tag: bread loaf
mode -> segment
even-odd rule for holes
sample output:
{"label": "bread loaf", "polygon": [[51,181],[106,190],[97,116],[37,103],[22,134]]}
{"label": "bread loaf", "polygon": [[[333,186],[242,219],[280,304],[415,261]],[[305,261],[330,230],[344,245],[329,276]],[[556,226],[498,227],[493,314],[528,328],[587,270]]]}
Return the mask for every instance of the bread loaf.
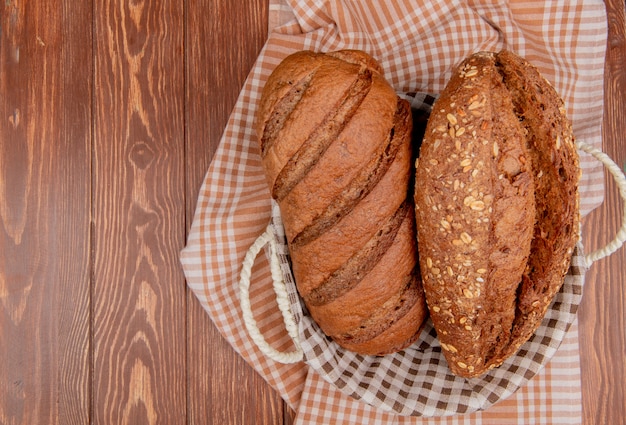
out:
{"label": "bread loaf", "polygon": [[416,169],[415,203],[420,259],[427,302],[444,354],[453,373],[465,377],[478,376],[501,364],[532,336],[564,279],[578,235],[579,227],[578,183],[580,171],[570,123],[567,119],[562,101],[553,88],[534,67],[515,54],[504,51],[499,53],[480,52],[467,58],[456,70],[435,104],[427,126]]}
{"label": "bread loaf", "polygon": [[399,98],[384,78],[380,66],[373,58],[360,51],[341,51],[324,54],[305,51],[290,55],[277,66],[264,86],[257,114],[256,127],[263,164],[272,196],[279,204],[287,238],[297,288],[311,315],[325,333],[343,347],[358,353],[380,355],[403,349],[416,340],[427,313],[417,259],[416,236],[412,191],[411,112],[407,102]]}

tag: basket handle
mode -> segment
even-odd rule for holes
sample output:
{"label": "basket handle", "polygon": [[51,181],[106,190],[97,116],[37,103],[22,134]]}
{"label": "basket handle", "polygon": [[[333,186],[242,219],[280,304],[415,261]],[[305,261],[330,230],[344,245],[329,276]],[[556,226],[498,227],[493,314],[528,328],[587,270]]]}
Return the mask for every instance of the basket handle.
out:
{"label": "basket handle", "polygon": [[[250,336],[262,353],[271,359],[284,364],[297,363],[303,359],[303,352],[299,342],[298,328],[290,308],[287,291],[279,262],[276,245],[271,227],[269,224],[264,233],[258,237],[249,249],[244,259],[239,281],[240,299],[244,322]],[[261,333],[252,312],[249,293],[251,270],[256,258],[263,247],[269,243],[270,250],[270,269],[277,303],[283,317],[286,329],[294,344],[296,349],[290,352],[281,352],[270,346]]]}
{"label": "basket handle", "polygon": [[624,209],[622,219],[622,224],[614,239],[604,247],[586,255],[585,259],[588,267],[594,262],[610,255],[619,249],[623,245],[626,240],[626,179],[621,169],[607,154],[596,148],[578,140],[576,143],[577,148],[593,156],[604,165],[612,176],[617,186],[624,205]]}

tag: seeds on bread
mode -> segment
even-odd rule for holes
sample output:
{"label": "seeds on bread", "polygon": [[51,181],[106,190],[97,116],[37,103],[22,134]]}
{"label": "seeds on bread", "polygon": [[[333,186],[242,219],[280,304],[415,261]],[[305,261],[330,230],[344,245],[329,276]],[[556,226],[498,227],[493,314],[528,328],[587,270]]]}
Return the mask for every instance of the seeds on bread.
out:
{"label": "seeds on bread", "polygon": [[481,52],[468,57],[457,69],[436,103],[428,123],[416,170],[415,198],[419,256],[427,302],[445,356],[452,371],[459,376],[470,377],[481,375],[513,355],[538,327],[552,299],[562,284],[578,234],[578,193],[579,165],[570,124],[565,115],[563,104],[553,88],[530,64],[514,54],[505,51],[499,53]]}

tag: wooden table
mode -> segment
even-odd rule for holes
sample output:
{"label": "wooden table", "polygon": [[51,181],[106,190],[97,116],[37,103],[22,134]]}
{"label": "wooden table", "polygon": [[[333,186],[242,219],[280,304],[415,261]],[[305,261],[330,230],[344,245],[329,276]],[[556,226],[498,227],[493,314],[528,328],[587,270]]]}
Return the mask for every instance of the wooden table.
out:
{"label": "wooden table", "polygon": [[[223,340],[186,285],[178,258],[192,219],[197,193],[242,84],[267,36],[267,0],[233,2],[214,0],[162,1],[87,1],[61,0],[57,2],[6,0],[1,10],[0,29],[0,424],[228,424],[266,424],[293,423],[293,414],[269,386]],[[593,266],[587,277],[583,304],[579,314],[584,424],[621,424],[626,416],[626,321],[624,269],[625,249]],[[610,30],[607,57],[604,149],[622,165],[626,159],[626,58],[624,2],[607,1]],[[588,251],[603,244],[618,225],[619,204],[614,187],[610,183],[605,203],[585,220],[584,234]]]}

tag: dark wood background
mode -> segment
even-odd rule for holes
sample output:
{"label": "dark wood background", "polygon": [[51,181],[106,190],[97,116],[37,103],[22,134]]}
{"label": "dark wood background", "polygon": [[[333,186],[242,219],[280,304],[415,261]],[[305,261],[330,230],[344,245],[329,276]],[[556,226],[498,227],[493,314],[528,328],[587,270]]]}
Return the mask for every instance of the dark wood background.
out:
{"label": "dark wood background", "polygon": [[[42,1],[6,0],[1,7],[0,27],[0,424],[292,424],[295,415],[269,386],[223,340],[186,285],[178,259],[191,222],[198,190],[237,96],[267,34],[268,1],[187,0],[178,2],[160,0]],[[626,417],[625,248],[616,254],[595,264],[588,274],[583,303],[579,314],[584,424],[618,424]],[[604,148],[622,167],[626,159],[626,58],[624,2],[607,0],[610,30],[607,53]],[[587,250],[604,245],[618,226],[621,209],[614,185],[609,182],[606,202],[585,220],[584,231]]]}

